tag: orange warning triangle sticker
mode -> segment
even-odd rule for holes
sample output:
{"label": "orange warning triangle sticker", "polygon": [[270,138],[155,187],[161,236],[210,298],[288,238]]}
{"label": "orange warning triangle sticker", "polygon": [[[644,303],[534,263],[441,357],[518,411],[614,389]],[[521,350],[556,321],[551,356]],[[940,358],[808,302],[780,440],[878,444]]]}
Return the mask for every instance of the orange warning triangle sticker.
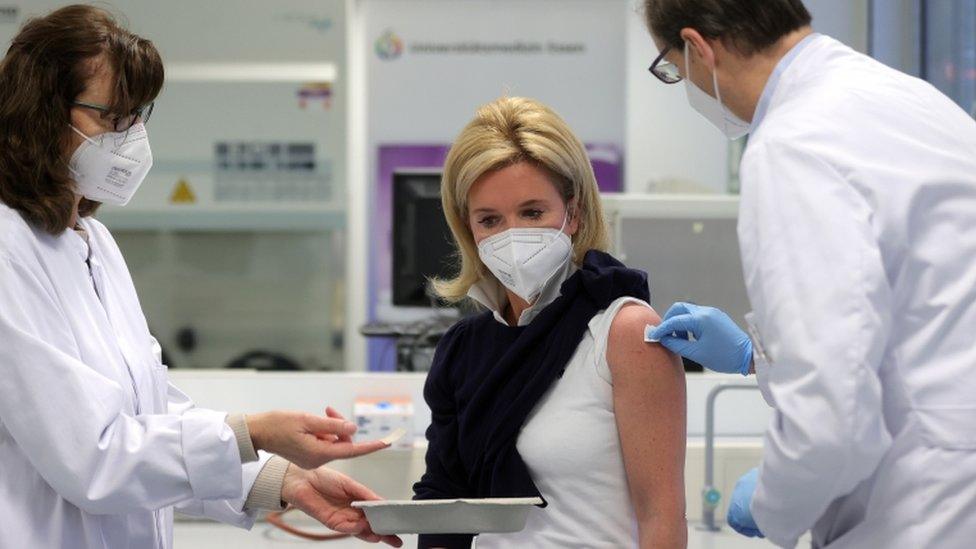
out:
{"label": "orange warning triangle sticker", "polygon": [[196,197],[186,178],[181,178],[177,183],[170,198],[170,202],[176,204],[191,204],[196,202]]}

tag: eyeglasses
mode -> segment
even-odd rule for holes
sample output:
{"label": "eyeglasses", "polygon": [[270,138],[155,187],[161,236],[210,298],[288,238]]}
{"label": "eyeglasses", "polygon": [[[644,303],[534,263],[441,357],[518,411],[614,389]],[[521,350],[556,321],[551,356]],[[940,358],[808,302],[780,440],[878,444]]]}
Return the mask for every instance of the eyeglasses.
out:
{"label": "eyeglasses", "polygon": [[672,46],[667,46],[661,52],[648,69],[653,75],[666,84],[674,84],[679,82],[683,79],[678,69],[677,65],[665,60],[665,56],[672,50]]}
{"label": "eyeglasses", "polygon": [[78,101],[73,101],[73,105],[98,111],[104,116],[111,115],[111,121],[115,132],[126,132],[135,124],[140,121],[145,124],[148,123],[154,108],[154,101],[137,108],[131,113],[127,115],[112,115],[110,108],[104,105],[101,105]]}

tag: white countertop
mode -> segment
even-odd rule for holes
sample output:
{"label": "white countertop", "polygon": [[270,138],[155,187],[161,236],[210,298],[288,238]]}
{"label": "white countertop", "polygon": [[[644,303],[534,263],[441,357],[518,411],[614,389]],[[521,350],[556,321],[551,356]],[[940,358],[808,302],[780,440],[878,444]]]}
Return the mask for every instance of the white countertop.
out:
{"label": "white countertop", "polygon": [[[385,546],[370,544],[349,538],[326,542],[315,542],[303,540],[286,534],[266,523],[258,523],[250,532],[220,524],[201,522],[177,522],[175,529],[175,549],[209,549],[215,547],[233,547],[237,549],[298,549],[308,546],[316,546],[328,549],[356,549],[368,547],[380,548]],[[688,549],[746,549],[769,548],[774,546],[765,540],[746,538],[725,527],[719,532],[700,532],[695,525],[689,525]],[[416,536],[403,536],[405,548],[416,548]]]}

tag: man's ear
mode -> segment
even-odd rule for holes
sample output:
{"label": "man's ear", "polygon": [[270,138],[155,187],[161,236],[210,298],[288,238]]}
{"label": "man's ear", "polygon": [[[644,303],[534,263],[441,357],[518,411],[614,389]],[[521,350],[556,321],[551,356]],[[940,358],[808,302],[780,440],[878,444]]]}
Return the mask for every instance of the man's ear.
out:
{"label": "man's ear", "polygon": [[710,42],[696,30],[687,26],[680,31],[680,36],[684,40],[686,48],[690,47],[689,57],[691,62],[697,60],[711,70],[714,70],[715,64],[715,52]]}

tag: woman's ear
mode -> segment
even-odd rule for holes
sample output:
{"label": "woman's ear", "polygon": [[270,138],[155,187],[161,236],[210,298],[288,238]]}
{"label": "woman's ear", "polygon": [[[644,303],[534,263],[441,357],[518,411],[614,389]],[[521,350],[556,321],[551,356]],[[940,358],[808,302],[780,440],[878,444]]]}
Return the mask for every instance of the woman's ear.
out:
{"label": "woman's ear", "polygon": [[575,196],[567,203],[567,227],[566,231],[568,235],[573,236],[576,234],[579,228],[581,216],[581,212],[578,204],[578,200]]}

